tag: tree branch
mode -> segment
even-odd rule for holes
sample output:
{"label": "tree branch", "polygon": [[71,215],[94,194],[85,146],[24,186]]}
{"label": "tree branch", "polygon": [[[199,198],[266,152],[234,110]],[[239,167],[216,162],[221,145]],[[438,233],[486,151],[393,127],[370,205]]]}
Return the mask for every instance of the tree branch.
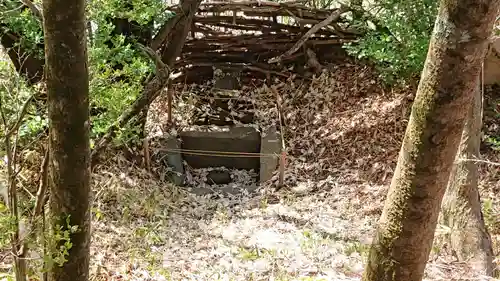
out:
{"label": "tree branch", "polygon": [[49,153],[49,149],[48,144],[45,153],[44,157],[40,170],[40,175],[39,188],[37,192],[36,199],[36,201],[33,214],[33,222],[37,216],[41,213],[42,207],[44,205],[45,201],[45,195],[47,190],[48,182],[48,173]]}
{"label": "tree branch", "polygon": [[333,21],[338,19],[342,14],[348,11],[348,9],[345,5],[341,7],[330,15],[330,16],[319,23],[315,25],[302,36],[291,49],[286,52],[278,57],[270,59],[267,63],[275,63],[279,62],[283,59],[295,53],[298,49],[304,45],[307,40],[322,28],[329,24]]}
{"label": "tree branch", "polygon": [[23,4],[27,6],[35,16],[36,18],[42,22],[43,22],[43,16],[39,9],[38,9],[34,3],[29,0],[20,0]]}
{"label": "tree branch", "polygon": [[180,19],[180,17],[179,16],[175,16],[175,17],[168,20],[160,29],[157,34],[153,39],[151,45],[151,49],[155,50],[159,49],[162,44],[168,37],[171,32],[171,31]]}
{"label": "tree branch", "polygon": [[142,109],[149,105],[158,95],[167,83],[170,75],[170,68],[163,63],[158,55],[150,47],[141,46],[140,48],[149,56],[154,58],[155,64],[161,68],[156,68],[157,74],[151,81],[147,83],[143,90],[141,95],[134,102],[110,127],[104,136],[97,142],[91,154],[92,167],[97,163],[100,153],[108,146],[112,139],[116,136],[116,132],[127,124],[132,118],[140,113]]}
{"label": "tree branch", "polygon": [[31,95],[25,102],[22,107],[21,110],[20,114],[14,125],[6,132],[6,137],[8,137],[10,136],[19,129],[20,126],[23,119],[27,112],[29,104],[30,104],[34,97],[34,95]]}

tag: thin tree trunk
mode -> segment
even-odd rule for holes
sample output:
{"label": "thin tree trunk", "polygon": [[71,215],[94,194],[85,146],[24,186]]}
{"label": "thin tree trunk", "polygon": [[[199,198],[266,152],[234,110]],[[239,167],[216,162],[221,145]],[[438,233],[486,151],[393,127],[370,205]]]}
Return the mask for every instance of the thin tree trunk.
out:
{"label": "thin tree trunk", "polygon": [[182,9],[182,13],[180,13],[173,19],[171,19],[174,23],[173,27],[170,27],[170,21],[165,25],[169,27],[165,29],[170,33],[165,34],[165,37],[162,41],[167,43],[165,43],[162,49],[162,59],[165,64],[172,68],[178,56],[181,54],[184,43],[188,35],[189,31],[193,24],[193,20],[196,13],[202,0],[181,0],[180,5]]}
{"label": "thin tree trunk", "polygon": [[64,231],[69,230],[65,221],[69,218],[69,225],[79,227],[76,233],[71,232],[70,238],[71,246],[67,260],[61,267],[55,265],[49,274],[49,280],[72,281],[87,281],[89,271],[90,219],[89,197],[90,193],[90,159],[89,136],[89,82],[87,66],[85,0],[43,0],[43,7],[46,66],[46,76],[49,112],[50,150],[50,177],[49,182],[51,194],[51,214],[53,227],[60,225]]}
{"label": "thin tree trunk", "polygon": [[[147,110],[149,106],[157,97],[167,84],[170,74],[170,70],[174,65],[177,58],[181,53],[195,14],[202,0],[182,0],[180,4],[184,13],[178,15],[174,22],[173,27],[167,22],[163,28],[169,32],[161,35],[165,36],[164,41],[157,36],[154,40],[160,42],[168,42],[161,51],[161,58],[163,66],[158,67],[158,63],[156,63],[157,67],[157,74],[145,86],[141,94],[119,118],[114,124],[109,127],[105,135],[98,140],[92,152],[92,166],[98,163],[100,154],[104,151],[115,136],[117,131],[128,123],[134,117],[140,114],[147,119]],[[151,57],[155,60],[159,59],[152,56],[158,56],[153,48]]]}
{"label": "thin tree trunk", "polygon": [[440,219],[441,224],[448,226],[451,230],[449,237],[449,241],[452,249],[456,254],[460,261],[470,262],[471,265],[476,274],[483,275],[492,276],[493,272],[493,253],[491,239],[485,225],[481,209],[480,197],[478,189],[478,166],[476,161],[467,161],[464,159],[479,159],[480,137],[482,122],[482,97],[479,82],[477,88],[476,86],[473,104],[470,108],[469,113],[462,135],[461,142],[443,201]]}
{"label": "thin tree trunk", "polygon": [[391,183],[384,208],[369,256],[363,279],[365,281],[422,281],[426,263],[431,249],[441,203],[448,181],[460,141],[467,113],[473,98],[481,63],[500,4],[500,0],[442,0],[432,36],[426,61],[399,156],[397,167]]}

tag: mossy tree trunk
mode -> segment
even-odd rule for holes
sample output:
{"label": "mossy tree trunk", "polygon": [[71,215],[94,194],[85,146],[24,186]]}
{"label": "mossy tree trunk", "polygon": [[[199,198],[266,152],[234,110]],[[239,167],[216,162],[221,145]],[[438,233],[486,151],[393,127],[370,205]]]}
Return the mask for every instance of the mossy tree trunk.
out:
{"label": "mossy tree trunk", "polygon": [[63,231],[68,231],[67,218],[70,225],[78,227],[78,231],[70,235],[71,247],[65,263],[60,267],[55,265],[49,274],[49,280],[74,281],[88,281],[90,234],[90,210],[89,206],[90,184],[89,112],[89,82],[87,65],[85,4],[85,0],[44,0],[43,4],[46,76],[48,99],[50,142],[50,173],[51,208],[52,224],[54,228],[60,225]]}
{"label": "mossy tree trunk", "polygon": [[391,183],[382,215],[377,228],[363,277],[363,281],[418,281],[422,280],[427,260],[431,249],[440,208],[460,141],[468,110],[472,101],[479,73],[480,66],[500,3],[500,0],[442,0],[434,28],[426,61],[399,156],[397,167]]}
{"label": "mossy tree trunk", "polygon": [[476,161],[467,161],[467,159],[479,159],[480,137],[482,122],[482,98],[479,83],[475,90],[474,100],[470,108],[468,117],[463,131],[460,145],[444,198],[441,210],[440,223],[449,227],[451,231],[448,238],[452,249],[456,254],[460,261],[469,262],[475,273],[479,275],[486,275],[491,276],[493,273],[493,253],[491,239],[485,225],[482,213],[479,193],[478,188],[478,166]]}

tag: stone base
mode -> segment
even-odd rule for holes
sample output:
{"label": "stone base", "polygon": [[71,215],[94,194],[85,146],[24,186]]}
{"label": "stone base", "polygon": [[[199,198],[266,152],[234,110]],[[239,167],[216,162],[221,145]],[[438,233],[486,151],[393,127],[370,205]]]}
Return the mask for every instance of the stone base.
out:
{"label": "stone base", "polygon": [[[196,131],[182,132],[180,135],[182,142],[182,150],[197,150],[201,152],[209,154],[211,151],[241,153],[260,153],[260,136],[259,132],[252,128],[244,127],[219,127],[226,131],[209,131],[208,126],[206,131]],[[240,155],[230,156],[217,156],[197,155],[186,152],[181,155],[190,167],[195,168],[224,167],[230,169],[241,169],[259,171],[259,157],[240,157]]]}
{"label": "stone base", "polygon": [[[281,149],[281,143],[279,134],[276,128],[272,127],[261,134],[253,128],[245,127],[226,127],[224,131],[210,131],[207,126],[207,130],[191,131],[180,133],[180,139],[171,137],[165,140],[166,149],[180,150],[178,149],[188,150],[181,153],[177,151],[171,151],[167,152],[166,163],[173,171],[166,176],[175,184],[181,186],[184,184],[185,177],[184,168],[184,160],[191,168],[207,168],[224,167],[230,169],[253,170],[259,174],[258,182],[262,183],[271,179],[278,166]],[[198,155],[189,153],[190,152],[197,151],[209,154],[210,151],[242,153],[242,155],[238,155],[225,157],[213,155]],[[227,179],[221,175],[215,173],[208,178],[216,182],[227,184]],[[244,155],[244,153],[258,153],[265,154],[260,157],[239,157]],[[246,188],[248,191],[255,190],[255,186]],[[231,193],[235,191],[224,190],[224,192]],[[207,193],[212,192],[207,188]],[[203,192],[198,190],[196,193]]]}
{"label": "stone base", "polygon": [[174,184],[178,186],[183,186],[185,178],[185,175],[182,155],[179,151],[181,148],[181,141],[175,137],[171,137],[165,140],[165,144],[166,148],[170,150],[175,150],[173,151],[168,151],[166,157],[166,165],[172,170],[167,174],[167,178]]}

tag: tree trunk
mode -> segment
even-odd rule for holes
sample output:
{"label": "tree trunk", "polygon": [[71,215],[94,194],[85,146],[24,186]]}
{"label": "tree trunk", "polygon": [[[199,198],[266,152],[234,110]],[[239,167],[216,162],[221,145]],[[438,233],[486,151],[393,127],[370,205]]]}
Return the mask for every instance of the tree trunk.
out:
{"label": "tree trunk", "polygon": [[391,183],[384,208],[369,256],[363,279],[365,281],[421,281],[432,244],[440,207],[460,141],[467,113],[473,98],[481,63],[500,3],[498,0],[442,0],[437,17],[426,61],[399,156],[397,167]]}
{"label": "tree trunk", "polygon": [[49,274],[49,280],[59,280],[84,281],[88,280],[90,235],[90,210],[89,206],[90,184],[89,111],[89,85],[87,63],[85,5],[85,0],[44,0],[43,5],[46,66],[46,79],[48,96],[50,141],[50,179],[52,223],[53,227],[62,226],[63,231],[68,230],[67,219],[70,225],[78,227],[78,231],[70,235],[71,248],[64,264],[60,267],[56,265]]}
{"label": "tree trunk", "polygon": [[163,26],[154,40],[156,43],[151,44],[158,47],[165,42],[169,44],[163,44],[164,48],[158,51],[162,54],[161,59],[166,67],[165,69],[157,68],[157,73],[145,86],[141,94],[131,105],[118,119],[114,124],[109,127],[105,135],[98,140],[92,152],[92,166],[98,163],[100,155],[104,151],[115,136],[117,131],[128,123],[135,116],[142,114],[139,118],[147,118],[147,111],[149,106],[156,98],[167,84],[170,74],[170,70],[174,65],[177,58],[181,53],[187,36],[193,21],[194,16],[202,0],[181,0],[180,5],[184,13],[178,15]]}
{"label": "tree trunk", "polygon": [[463,159],[479,159],[480,137],[482,122],[482,98],[479,83],[477,88],[476,86],[473,104],[470,108],[469,113],[462,135],[461,142],[443,201],[440,220],[441,224],[448,226],[452,230],[448,237],[452,249],[456,254],[460,261],[470,262],[473,270],[478,275],[485,275],[492,276],[493,272],[493,253],[491,239],[485,225],[482,213],[479,193],[478,188],[478,166],[476,161],[466,161]]}
{"label": "tree trunk", "polygon": [[180,3],[182,13],[179,13],[174,19],[169,20],[165,25],[170,27],[169,22],[172,20],[174,25],[170,30],[165,36],[162,41],[166,42],[163,47],[162,52],[162,60],[167,66],[172,67],[174,64],[178,56],[181,54],[183,46],[190,29],[194,22],[194,17],[202,0],[181,0]]}

